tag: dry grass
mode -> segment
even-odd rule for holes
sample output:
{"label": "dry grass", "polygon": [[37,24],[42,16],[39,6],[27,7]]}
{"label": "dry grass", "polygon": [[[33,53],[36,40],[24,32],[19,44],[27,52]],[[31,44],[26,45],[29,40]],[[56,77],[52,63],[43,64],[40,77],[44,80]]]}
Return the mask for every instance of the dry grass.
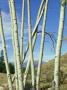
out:
{"label": "dry grass", "polygon": [[[51,87],[52,82],[53,78],[54,68],[54,60],[50,60],[50,61],[42,65],[41,70],[41,75],[40,82],[41,80],[40,85],[42,89],[44,86],[44,88],[49,87]],[[61,68],[60,69],[63,73],[63,75],[67,74],[67,54],[66,54],[62,56],[60,61],[61,61],[60,65],[61,63]],[[6,74],[4,74],[0,73],[0,85],[8,84],[7,83],[7,78]],[[60,90],[67,90],[67,77],[66,77],[63,83],[62,85],[61,83]],[[30,78],[29,77],[29,79],[30,79]],[[6,90],[7,90],[7,89],[6,88]]]}
{"label": "dry grass", "polygon": [[[46,86],[45,85],[49,87],[50,86],[51,86],[54,74],[54,60],[50,60],[50,61],[42,65],[41,70],[41,76],[40,80],[42,81],[41,84],[42,86]],[[66,76],[64,80],[62,85],[61,83],[60,90],[67,90],[67,54],[64,55],[63,54],[60,60],[60,69],[62,72],[64,77],[65,74]]]}
{"label": "dry grass", "polygon": [[0,73],[0,85],[3,85],[7,83],[7,75],[3,73]]}

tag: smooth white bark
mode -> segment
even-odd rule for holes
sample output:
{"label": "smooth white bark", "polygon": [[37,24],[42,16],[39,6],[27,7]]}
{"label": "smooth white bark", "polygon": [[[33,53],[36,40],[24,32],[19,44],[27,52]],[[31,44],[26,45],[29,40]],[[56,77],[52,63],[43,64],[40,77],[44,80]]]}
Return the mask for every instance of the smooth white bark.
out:
{"label": "smooth white bark", "polygon": [[42,33],[41,44],[40,49],[39,60],[37,72],[36,83],[36,90],[40,90],[39,86],[40,76],[41,71],[41,67],[43,56],[44,46],[45,36],[45,32],[46,22],[47,14],[48,4],[48,0],[46,0],[44,12],[44,16],[42,29]]}
{"label": "smooth white bark", "polygon": [[55,63],[54,76],[55,90],[60,90],[60,64],[61,50],[62,42],[63,36],[64,24],[65,12],[66,4],[67,3],[63,2],[67,0],[62,0],[61,4],[60,17],[59,26],[58,35],[56,48],[56,52],[55,59]]}
{"label": "smooth white bark", "polygon": [[32,32],[31,23],[31,19],[30,15],[31,17],[30,12],[30,0],[27,0],[28,10],[28,26],[29,38],[29,54],[30,52],[29,58],[31,61],[31,69],[32,81],[32,90],[36,89],[35,88],[35,83],[34,70],[34,61],[33,57],[32,44]]}
{"label": "smooth white bark", "polygon": [[2,44],[4,55],[4,60],[6,68],[7,76],[8,80],[8,84],[9,90],[13,90],[12,83],[11,75],[9,70],[8,59],[7,52],[5,39],[4,35],[3,26],[2,20],[1,11],[0,12],[0,32],[2,40]]}
{"label": "smooth white bark", "polygon": [[16,89],[17,90],[19,89],[18,76],[17,64],[16,55],[15,45],[14,36],[14,28],[13,24],[14,26],[12,19],[13,21],[12,11],[11,7],[12,9],[11,4],[9,1],[10,14],[11,16],[11,27],[12,39],[13,48],[14,52],[14,56],[15,66],[15,77]]}
{"label": "smooth white bark", "polygon": [[23,90],[23,86],[22,75],[22,71],[21,64],[20,51],[19,45],[18,32],[18,28],[16,15],[15,4],[14,0],[9,0],[9,2],[11,6],[11,12],[12,10],[11,14],[13,26],[14,34],[15,47],[16,53],[17,66],[18,74],[18,78],[19,86],[19,90]]}
{"label": "smooth white bark", "polygon": [[24,9],[25,5],[23,4],[25,4],[25,0],[22,0],[22,18],[21,31],[21,37],[20,48],[20,52],[21,62],[23,62],[24,55],[23,52],[23,43],[24,39],[23,41],[24,37]]}
{"label": "smooth white bark", "polygon": [[[32,39],[35,35],[35,32],[37,32],[37,28],[39,24],[43,14],[44,9],[44,5],[43,8],[38,19],[37,20],[32,33]],[[26,52],[24,54],[24,60],[22,61],[24,61],[29,48],[29,42],[28,45],[26,49]]]}
{"label": "smooth white bark", "polygon": [[[25,87],[27,76],[29,69],[30,64],[30,60],[29,58],[27,65],[24,75],[24,87]],[[41,15],[40,14],[42,9],[42,13],[43,11],[42,7],[44,7],[43,4],[44,4],[44,0],[42,0],[38,13],[36,21],[37,24],[37,21]],[[35,34],[33,38],[32,36],[33,41],[32,48],[33,50],[31,51],[34,51],[34,49],[37,37],[37,30]],[[28,51],[29,45],[28,43],[28,46],[26,50]],[[35,28],[38,29],[38,26]],[[35,25],[36,25],[36,24],[35,23]],[[35,31],[35,30],[34,29],[34,31]]]}

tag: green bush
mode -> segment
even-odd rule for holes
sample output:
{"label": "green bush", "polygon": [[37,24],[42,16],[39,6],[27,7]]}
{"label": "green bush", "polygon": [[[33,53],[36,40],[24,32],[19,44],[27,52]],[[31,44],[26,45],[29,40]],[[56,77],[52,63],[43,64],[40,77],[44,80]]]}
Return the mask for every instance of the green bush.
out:
{"label": "green bush", "polygon": [[2,73],[6,73],[5,63],[1,61],[0,62],[0,72]]}
{"label": "green bush", "polygon": [[9,65],[10,73],[13,74],[15,73],[14,64],[13,63],[9,63]]}
{"label": "green bush", "polygon": [[[0,60],[0,73],[6,73],[6,70],[5,63]],[[12,73],[13,75],[15,71],[14,66],[12,63],[9,63],[9,67],[11,75]]]}

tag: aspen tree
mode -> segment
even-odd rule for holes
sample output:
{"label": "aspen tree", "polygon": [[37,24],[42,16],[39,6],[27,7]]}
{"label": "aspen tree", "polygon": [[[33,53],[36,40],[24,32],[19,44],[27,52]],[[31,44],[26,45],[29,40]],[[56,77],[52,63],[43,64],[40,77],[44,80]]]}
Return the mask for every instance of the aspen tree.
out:
{"label": "aspen tree", "polygon": [[[13,16],[11,16],[11,29],[12,37],[12,42],[14,51],[14,55],[15,65],[15,77],[16,89],[17,90],[19,89],[18,80],[18,76],[17,65],[16,54],[15,45],[14,36],[14,32],[13,28],[14,30],[13,21],[12,22],[13,18],[12,20]],[[12,6],[11,8],[11,3],[9,2],[10,14],[11,15],[12,13],[12,8],[11,10]]]}
{"label": "aspen tree", "polygon": [[[34,37],[37,31],[37,28],[39,24],[43,14],[44,9],[44,5],[43,8],[39,17],[37,20],[32,33],[32,39]],[[29,42],[28,45],[26,49],[26,52],[24,54],[24,60],[22,61],[24,61],[29,48]]]}
{"label": "aspen tree", "polygon": [[14,37],[15,45],[16,55],[17,65],[18,75],[19,89],[19,90],[23,90],[23,86],[22,75],[21,65],[21,61],[20,58],[21,60],[20,55],[20,50],[19,45],[18,32],[18,28],[16,15],[15,4],[14,0],[9,0],[10,6],[11,4],[10,8],[12,12],[11,13],[12,20],[14,33]]}
{"label": "aspen tree", "polygon": [[31,61],[31,69],[32,81],[32,90],[36,89],[35,88],[35,84],[34,86],[35,83],[34,72],[34,61],[33,57],[32,44],[32,32],[31,23],[31,19],[30,15],[31,17],[30,12],[30,0],[27,0],[28,10],[28,26],[29,38],[29,54],[30,52],[29,58]]}
{"label": "aspen tree", "polygon": [[60,90],[60,85],[59,87],[60,81],[59,77],[60,79],[60,63],[61,49],[63,36],[64,24],[65,12],[66,4],[66,0],[62,0],[61,3],[60,17],[59,24],[58,36],[57,40],[56,51],[55,60],[55,64],[54,75],[55,89],[56,90]]}
{"label": "aspen tree", "polygon": [[39,87],[40,75],[41,71],[41,67],[43,56],[44,44],[45,36],[45,32],[46,22],[47,14],[48,4],[48,0],[46,0],[44,13],[44,16],[42,29],[42,36],[40,49],[39,61],[38,66],[37,72],[36,83],[36,89],[39,90],[40,90]]}
{"label": "aspen tree", "polygon": [[20,45],[21,43],[20,48],[20,52],[21,62],[23,62],[23,56],[24,58],[23,49],[23,44],[24,32],[24,9],[25,5],[24,4],[25,0],[22,0],[22,18],[21,31],[21,40]]}
{"label": "aspen tree", "polygon": [[0,12],[0,32],[2,40],[2,44],[4,55],[4,60],[6,68],[8,81],[9,90],[13,90],[12,83],[11,75],[9,70],[8,59],[7,52],[5,39],[4,35],[3,26],[2,20],[1,11]]}
{"label": "aspen tree", "polygon": [[[26,83],[27,74],[29,69],[30,62],[30,60],[29,58],[27,65],[24,75],[24,87]],[[39,18],[41,11],[44,1],[45,0],[42,0],[38,13],[36,22],[37,24],[37,21]],[[33,41],[32,49],[34,50],[34,48],[37,36],[37,32],[36,32],[34,37],[32,37]],[[27,51],[29,47],[29,43],[27,49]],[[43,13],[43,10],[42,11]],[[35,25],[36,25],[36,24],[35,23]],[[38,27],[37,28],[38,30]],[[35,31],[35,30],[34,29],[34,31]]]}

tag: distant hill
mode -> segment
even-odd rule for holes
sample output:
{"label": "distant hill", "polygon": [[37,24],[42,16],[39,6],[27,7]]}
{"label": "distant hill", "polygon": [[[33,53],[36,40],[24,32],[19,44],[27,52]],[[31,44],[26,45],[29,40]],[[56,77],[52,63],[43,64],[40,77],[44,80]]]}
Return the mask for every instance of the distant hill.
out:
{"label": "distant hill", "polygon": [[[40,86],[42,88],[46,88],[41,90],[47,90],[47,88],[50,88],[52,84],[53,77],[54,73],[54,60],[55,59],[51,60],[45,63],[46,62],[42,63],[41,70]],[[60,61],[60,66],[61,64],[60,71],[61,71],[60,76],[61,74],[60,82],[61,82],[60,86],[60,90],[67,90],[67,53],[63,55],[62,54]],[[7,82],[6,74],[0,74],[0,83],[1,85]],[[35,65],[36,67],[38,62],[36,60]],[[26,67],[27,62],[25,65]]]}
{"label": "distant hill", "polygon": [[[42,69],[42,73],[49,72],[53,72],[54,70],[54,60],[55,59],[51,60],[44,64],[42,64],[41,71]],[[60,61],[60,70],[61,70],[65,73],[67,73],[67,53],[63,55],[62,54]]]}
{"label": "distant hill", "polygon": [[[37,67],[38,65],[38,60],[35,60],[34,63],[34,67]],[[29,61],[26,61],[23,65],[23,67],[26,67],[27,66],[27,62]],[[42,62],[43,65],[45,62]]]}
{"label": "distant hill", "polygon": [[[41,87],[45,87],[43,86],[46,85],[46,87],[50,87],[51,86],[54,74],[54,60],[55,59],[51,60],[44,64],[42,64],[41,71],[41,80],[40,78],[41,82]],[[60,72],[61,78],[60,79],[61,85],[61,89],[59,90],[67,90],[67,53],[63,55],[62,54],[60,61],[60,68],[61,74]]]}

